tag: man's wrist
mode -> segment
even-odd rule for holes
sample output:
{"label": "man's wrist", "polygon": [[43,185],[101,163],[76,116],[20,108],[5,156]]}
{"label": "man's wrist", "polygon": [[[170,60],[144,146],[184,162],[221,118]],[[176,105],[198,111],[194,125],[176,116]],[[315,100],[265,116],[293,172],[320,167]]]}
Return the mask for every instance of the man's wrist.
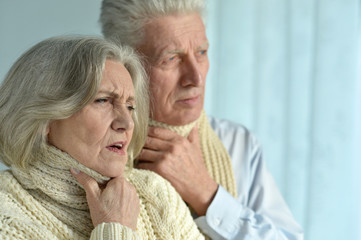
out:
{"label": "man's wrist", "polygon": [[202,195],[200,195],[193,200],[195,200],[193,204],[190,203],[190,204],[197,214],[199,216],[204,216],[206,213],[208,208],[212,202],[217,192],[218,188],[218,184],[214,181],[213,181],[206,187],[208,188],[204,191],[202,191]]}

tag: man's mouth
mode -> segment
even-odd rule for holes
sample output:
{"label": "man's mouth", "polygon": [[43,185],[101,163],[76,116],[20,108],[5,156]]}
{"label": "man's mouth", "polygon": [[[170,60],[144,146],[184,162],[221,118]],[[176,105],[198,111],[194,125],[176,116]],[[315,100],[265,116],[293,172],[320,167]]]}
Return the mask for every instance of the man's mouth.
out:
{"label": "man's mouth", "polygon": [[176,102],[178,102],[182,104],[184,104],[192,107],[197,105],[199,102],[200,97],[199,96],[196,96],[192,97],[181,99]]}

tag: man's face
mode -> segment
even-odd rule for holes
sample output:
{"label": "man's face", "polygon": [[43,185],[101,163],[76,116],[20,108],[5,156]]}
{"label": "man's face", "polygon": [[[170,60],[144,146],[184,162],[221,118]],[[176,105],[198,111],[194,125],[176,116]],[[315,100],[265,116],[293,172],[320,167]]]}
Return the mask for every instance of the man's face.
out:
{"label": "man's face", "polygon": [[207,54],[209,44],[205,32],[205,28],[201,17],[197,14],[191,14],[189,15],[179,15],[160,17],[153,20],[145,26],[145,35],[144,42],[138,49],[147,57],[148,65],[146,67],[150,78],[151,104],[152,119],[172,125],[185,125],[197,119],[203,109],[206,77],[209,67],[208,55]]}

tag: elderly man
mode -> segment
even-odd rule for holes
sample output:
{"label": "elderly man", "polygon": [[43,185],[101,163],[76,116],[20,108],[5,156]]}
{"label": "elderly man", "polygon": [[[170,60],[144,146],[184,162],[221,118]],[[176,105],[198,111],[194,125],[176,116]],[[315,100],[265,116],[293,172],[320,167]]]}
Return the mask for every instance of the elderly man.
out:
{"label": "elderly man", "polygon": [[144,65],[148,73],[151,98],[151,122],[147,141],[140,156],[137,167],[157,172],[171,183],[189,206],[200,229],[212,239],[303,239],[302,230],[293,218],[265,165],[259,144],[254,136],[244,127],[224,120],[207,117],[203,109],[206,77],[209,67],[209,63],[207,53],[209,46],[202,17],[204,6],[202,0],[103,0],[100,20],[104,36],[118,43],[133,46],[143,57]]}

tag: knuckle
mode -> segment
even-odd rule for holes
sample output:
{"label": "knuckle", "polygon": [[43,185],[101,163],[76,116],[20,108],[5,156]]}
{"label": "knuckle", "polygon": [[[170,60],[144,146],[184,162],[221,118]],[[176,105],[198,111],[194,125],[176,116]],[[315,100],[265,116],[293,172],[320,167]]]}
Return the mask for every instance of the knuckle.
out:
{"label": "knuckle", "polygon": [[158,162],[158,163],[154,165],[154,171],[158,173],[159,174],[163,173],[163,170],[164,166],[163,168],[165,161],[160,161],[162,162]]}
{"label": "knuckle", "polygon": [[166,152],[162,155],[162,162],[166,161],[170,161],[173,157],[172,157],[175,153],[175,152],[172,148],[170,151]]}
{"label": "knuckle", "polygon": [[188,142],[188,140],[184,138],[181,138],[177,141],[179,141],[179,144],[186,145]]}
{"label": "knuckle", "polygon": [[174,144],[169,147],[169,152],[166,153],[169,155],[169,153],[173,154],[177,152],[178,150],[178,145]]}
{"label": "knuckle", "polygon": [[149,144],[151,144],[153,142],[151,138],[149,137],[146,138],[146,143]]}
{"label": "knuckle", "polygon": [[110,187],[115,189],[119,189],[123,188],[124,184],[124,179],[120,177],[119,177],[112,179],[107,185],[107,187]]}
{"label": "knuckle", "polygon": [[93,181],[87,181],[85,185],[87,187],[83,188],[85,189],[87,194],[94,195],[95,195],[99,188],[99,186],[97,182]]}
{"label": "knuckle", "polygon": [[150,129],[149,127],[149,133],[156,135],[159,134],[159,128],[155,127],[151,127]]}

